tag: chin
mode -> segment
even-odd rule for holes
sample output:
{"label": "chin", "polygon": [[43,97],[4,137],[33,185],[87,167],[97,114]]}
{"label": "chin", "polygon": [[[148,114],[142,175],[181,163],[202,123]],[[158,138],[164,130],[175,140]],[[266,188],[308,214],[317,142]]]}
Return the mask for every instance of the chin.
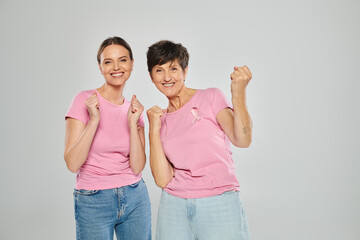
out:
{"label": "chin", "polygon": [[126,82],[126,80],[123,80],[119,81],[108,81],[108,84],[114,86],[119,87],[125,84]]}

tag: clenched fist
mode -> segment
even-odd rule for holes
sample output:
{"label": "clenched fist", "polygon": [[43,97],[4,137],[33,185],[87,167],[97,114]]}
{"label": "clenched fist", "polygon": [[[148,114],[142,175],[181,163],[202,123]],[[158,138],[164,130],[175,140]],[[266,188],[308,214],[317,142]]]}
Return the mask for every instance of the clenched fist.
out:
{"label": "clenched fist", "polygon": [[91,120],[93,120],[99,122],[100,120],[99,102],[96,92],[94,92],[92,96],[89,97],[86,101],[86,105],[89,113],[90,119]]}
{"label": "clenched fist", "polygon": [[147,110],[147,114],[149,122],[151,132],[152,131],[159,131],[161,128],[161,118],[166,111],[167,110],[161,109],[161,108],[157,106],[153,106],[153,107]]}
{"label": "clenched fist", "polygon": [[143,105],[140,103],[136,97],[136,95],[133,95],[131,100],[131,104],[128,111],[128,120],[130,126],[132,124],[137,125],[139,119],[144,109]]}
{"label": "clenched fist", "polygon": [[248,67],[246,66],[240,67],[236,67],[235,65],[234,70],[230,77],[232,81],[231,82],[231,92],[233,97],[237,97],[236,96],[241,94],[244,93],[245,90],[248,84],[252,77],[252,75]]}

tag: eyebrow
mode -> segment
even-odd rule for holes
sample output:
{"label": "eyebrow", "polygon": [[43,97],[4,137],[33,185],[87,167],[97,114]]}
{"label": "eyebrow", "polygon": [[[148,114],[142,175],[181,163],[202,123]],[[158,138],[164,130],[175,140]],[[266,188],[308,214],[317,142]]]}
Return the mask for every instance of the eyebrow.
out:
{"label": "eyebrow", "polygon": [[[125,58],[129,58],[129,57],[125,55],[120,57],[118,58],[120,59]],[[107,58],[103,59],[103,61],[108,60],[112,60],[112,58]]]}

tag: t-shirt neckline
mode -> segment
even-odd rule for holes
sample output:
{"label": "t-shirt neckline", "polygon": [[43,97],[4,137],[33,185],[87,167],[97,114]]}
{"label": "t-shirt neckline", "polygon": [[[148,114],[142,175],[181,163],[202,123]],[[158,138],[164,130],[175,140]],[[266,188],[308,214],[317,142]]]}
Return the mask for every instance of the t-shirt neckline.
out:
{"label": "t-shirt neckline", "polygon": [[94,90],[101,99],[108,104],[109,104],[115,107],[123,107],[126,101],[125,97],[124,96],[124,100],[122,104],[120,105],[115,104],[109,101],[102,96],[97,90],[98,89],[94,89]]}
{"label": "t-shirt neckline", "polygon": [[164,115],[169,115],[167,116],[173,115],[180,112],[184,109],[189,105],[190,105],[190,104],[198,93],[198,92],[202,90],[198,89],[197,89],[193,96],[190,99],[190,100],[181,107],[175,111],[170,113],[166,112],[165,113]]}

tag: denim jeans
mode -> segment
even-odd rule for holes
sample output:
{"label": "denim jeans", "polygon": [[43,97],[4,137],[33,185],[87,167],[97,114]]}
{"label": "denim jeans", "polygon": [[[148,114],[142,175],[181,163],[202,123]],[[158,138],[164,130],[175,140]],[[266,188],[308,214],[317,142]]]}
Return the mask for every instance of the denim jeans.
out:
{"label": "denim jeans", "polygon": [[74,201],[76,225],[76,230],[77,240],[113,240],[114,230],[118,240],[146,240],[151,239],[151,211],[150,202],[146,186],[143,180],[138,181],[140,182],[126,186],[118,188],[103,190],[74,190]]}
{"label": "denim jeans", "polygon": [[163,191],[162,192],[159,209],[156,236],[156,240],[233,240],[250,240],[250,236],[246,217],[242,206],[239,191],[232,191],[226,192],[220,195],[210,197],[193,199],[186,199],[175,197]]}

